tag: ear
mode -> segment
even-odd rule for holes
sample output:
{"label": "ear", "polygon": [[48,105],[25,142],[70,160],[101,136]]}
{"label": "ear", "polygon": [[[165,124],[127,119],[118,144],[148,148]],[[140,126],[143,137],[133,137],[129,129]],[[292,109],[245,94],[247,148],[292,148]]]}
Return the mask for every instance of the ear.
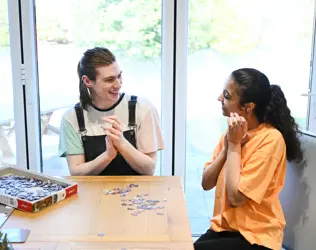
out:
{"label": "ear", "polygon": [[248,114],[252,113],[256,105],[254,104],[256,103],[251,102],[249,103],[247,103],[244,105],[245,109],[245,113]]}
{"label": "ear", "polygon": [[88,77],[89,76],[83,75],[81,79],[82,79],[82,81],[85,85],[87,88],[91,88],[93,83]]}

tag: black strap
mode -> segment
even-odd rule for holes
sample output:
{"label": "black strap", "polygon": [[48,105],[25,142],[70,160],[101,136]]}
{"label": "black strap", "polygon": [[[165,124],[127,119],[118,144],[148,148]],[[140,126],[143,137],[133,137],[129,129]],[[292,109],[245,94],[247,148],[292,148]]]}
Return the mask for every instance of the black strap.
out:
{"label": "black strap", "polygon": [[77,103],[74,108],[75,108],[77,119],[79,127],[79,131],[81,134],[81,135],[86,132],[84,117],[83,110],[80,104],[81,103]]}
{"label": "black strap", "polygon": [[128,103],[129,116],[128,125],[130,127],[135,127],[136,125],[136,108],[137,100],[137,96],[132,95],[131,98]]}

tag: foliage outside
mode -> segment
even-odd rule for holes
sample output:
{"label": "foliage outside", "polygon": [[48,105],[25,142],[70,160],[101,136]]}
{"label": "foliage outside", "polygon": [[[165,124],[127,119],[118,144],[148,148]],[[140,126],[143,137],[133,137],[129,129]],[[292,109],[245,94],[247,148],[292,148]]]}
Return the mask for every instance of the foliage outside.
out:
{"label": "foliage outside", "polygon": [[[161,54],[162,16],[162,5],[160,0],[66,0],[36,0],[38,41],[50,44],[70,44],[81,47],[105,46],[118,53],[141,59],[148,58],[159,58]],[[312,22],[309,15],[303,15],[311,6],[310,0],[294,1],[290,3],[284,0],[272,1],[246,0],[237,1],[227,0],[190,0],[189,5],[189,33],[188,48],[190,53],[203,49],[210,48],[224,55],[238,55],[252,50],[261,46],[268,46],[267,40],[262,38],[263,33],[267,37],[266,33],[273,29],[273,23],[279,20],[279,13],[273,10],[281,9],[285,4],[291,9],[282,14],[285,20],[293,20],[302,28],[290,30],[294,39],[309,39],[312,31],[307,24]],[[9,47],[7,1],[0,0],[0,47]],[[301,19],[291,18],[292,14]],[[295,14],[290,11],[295,9]]]}

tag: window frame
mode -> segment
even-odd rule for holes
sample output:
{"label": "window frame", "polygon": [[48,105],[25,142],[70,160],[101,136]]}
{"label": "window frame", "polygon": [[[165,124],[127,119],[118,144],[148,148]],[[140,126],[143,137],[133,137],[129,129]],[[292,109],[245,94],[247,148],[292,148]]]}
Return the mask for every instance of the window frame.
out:
{"label": "window frame", "polygon": [[308,98],[308,108],[307,121],[307,125],[306,130],[303,131],[304,134],[309,136],[316,137],[316,48],[315,44],[316,40],[316,5],[314,2],[314,17],[313,34],[312,49],[311,53],[310,70],[310,80],[308,92],[307,94],[304,93],[302,94]]}

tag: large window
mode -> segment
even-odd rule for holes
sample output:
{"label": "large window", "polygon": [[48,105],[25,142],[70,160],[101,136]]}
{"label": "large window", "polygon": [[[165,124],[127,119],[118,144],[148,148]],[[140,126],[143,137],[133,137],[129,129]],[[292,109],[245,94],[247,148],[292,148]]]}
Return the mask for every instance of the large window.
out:
{"label": "large window", "polygon": [[249,67],[258,69],[266,74],[270,80],[271,84],[276,84],[282,87],[293,115],[302,129],[306,129],[308,105],[308,98],[300,96],[308,91],[309,86],[311,51],[312,51],[313,31],[314,1],[306,0],[287,1],[283,0],[254,1],[244,0],[239,1],[225,0],[218,1],[190,0],[189,5],[188,55],[187,88],[187,141],[186,164],[186,189],[188,209],[193,233],[199,234],[205,231],[209,226],[209,220],[213,213],[214,190],[206,192],[201,189],[201,180],[204,163],[211,158],[214,149],[221,135],[227,127],[226,120],[222,118],[221,104],[216,100],[222,91],[224,82],[233,70],[244,67]]}
{"label": "large window", "polygon": [[[58,156],[59,128],[62,115],[78,101],[78,79],[76,71],[78,62],[85,50],[95,46],[106,46],[115,53],[123,71],[123,91],[148,98],[157,108],[161,116],[165,147],[162,164],[158,161],[156,174],[179,174],[184,177],[187,203],[193,234],[202,234],[209,226],[209,221],[213,213],[214,191],[204,192],[201,187],[201,180],[204,163],[210,159],[221,134],[225,131],[226,126],[217,97],[222,91],[224,82],[233,70],[243,67],[257,68],[268,76],[272,84],[279,84],[285,93],[289,106],[301,129],[305,129],[307,125],[316,132],[316,98],[312,93],[310,97],[300,95],[309,91],[311,81],[313,85],[312,92],[316,91],[316,63],[310,61],[313,48],[314,0],[239,0],[102,0],[0,0],[0,96],[0,164],[13,164],[17,161],[33,170],[55,175],[69,175],[66,160]],[[9,8],[10,27],[15,29],[16,42],[11,44],[10,56],[7,2],[14,7]],[[14,123],[14,108],[23,114],[23,122]],[[12,65],[14,85],[22,89],[17,95],[12,87],[10,60]],[[40,111],[35,100],[40,97]],[[42,165],[34,160],[39,160],[42,155]],[[20,55],[24,54],[24,60],[18,60]],[[315,65],[311,76],[311,65]],[[25,83],[20,84],[26,75]],[[164,171],[160,172],[160,164]]]}
{"label": "large window", "polygon": [[0,84],[0,166],[4,166],[16,163],[16,154],[15,131],[14,112],[13,90],[11,68],[10,43],[9,27],[8,18],[8,11],[7,0],[0,0],[0,73],[1,77]]}
{"label": "large window", "polygon": [[[44,172],[59,175],[69,175],[65,159],[60,159],[58,155],[58,149],[59,129],[61,118],[64,112],[78,102],[79,88],[77,73],[77,65],[84,51],[95,46],[104,46],[114,52],[123,71],[123,91],[149,99],[156,107],[160,114],[161,106],[161,20],[162,5],[160,0],[151,1],[149,5],[147,1],[119,0],[115,1],[59,0],[45,1],[37,0],[36,5],[39,75],[40,100],[42,121],[42,149]],[[156,169],[156,174],[160,173],[159,162]]]}

